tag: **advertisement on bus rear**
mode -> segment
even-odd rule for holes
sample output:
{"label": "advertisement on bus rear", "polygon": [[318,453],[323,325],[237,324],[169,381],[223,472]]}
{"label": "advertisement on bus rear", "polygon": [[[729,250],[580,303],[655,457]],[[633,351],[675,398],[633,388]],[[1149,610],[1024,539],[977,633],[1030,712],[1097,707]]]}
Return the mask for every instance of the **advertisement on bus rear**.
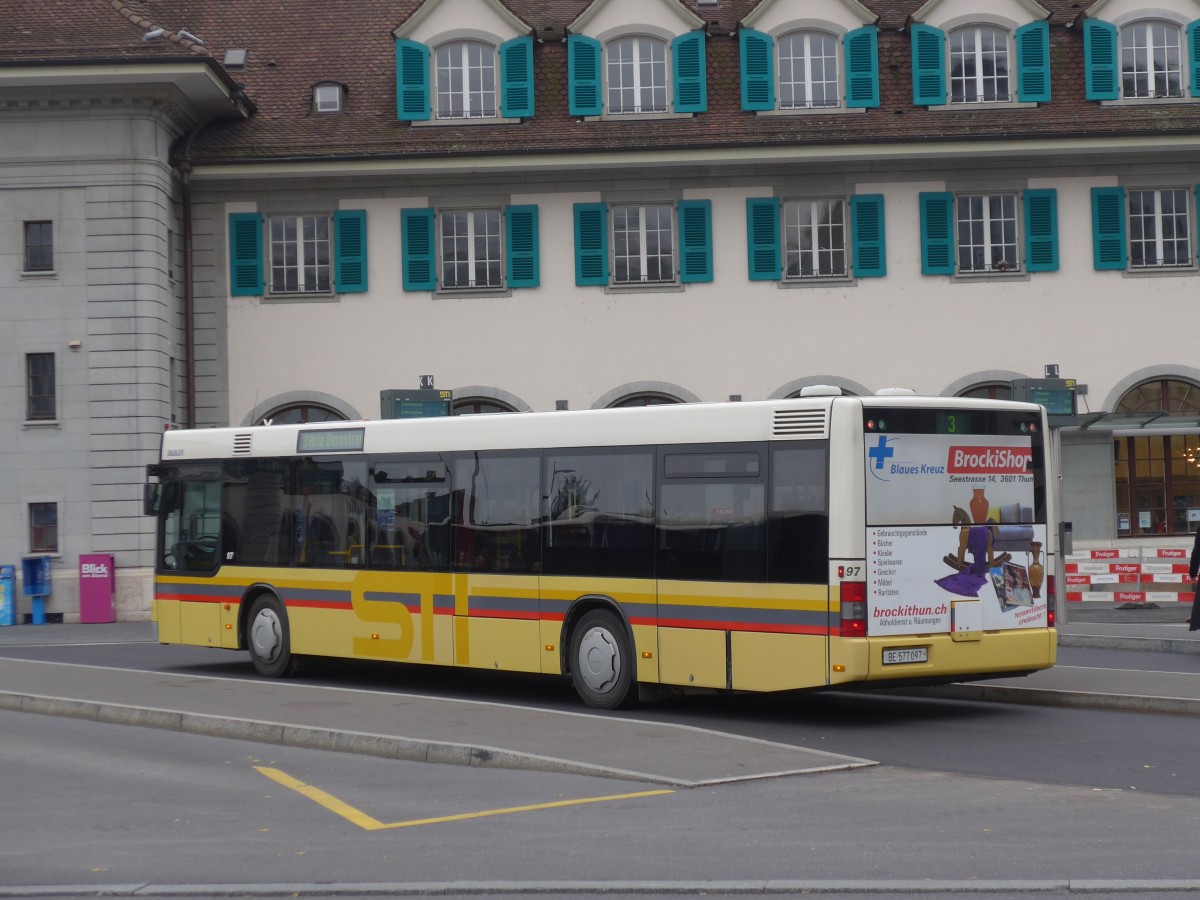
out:
{"label": "advertisement on bus rear", "polygon": [[1046,525],[1034,522],[1035,480],[1029,468],[1033,456],[1031,439],[1020,435],[870,434],[866,438],[867,561],[868,635],[891,635],[1046,627],[1045,561]]}

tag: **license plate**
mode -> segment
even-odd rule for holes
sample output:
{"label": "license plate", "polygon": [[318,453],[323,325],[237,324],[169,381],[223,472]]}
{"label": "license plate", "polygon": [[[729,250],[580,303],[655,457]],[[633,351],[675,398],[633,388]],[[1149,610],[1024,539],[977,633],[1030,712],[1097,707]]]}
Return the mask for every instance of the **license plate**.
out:
{"label": "license plate", "polygon": [[883,650],[883,656],[882,661],[884,665],[890,665],[916,663],[923,663],[928,661],[928,648],[922,647],[914,648],[899,648]]}

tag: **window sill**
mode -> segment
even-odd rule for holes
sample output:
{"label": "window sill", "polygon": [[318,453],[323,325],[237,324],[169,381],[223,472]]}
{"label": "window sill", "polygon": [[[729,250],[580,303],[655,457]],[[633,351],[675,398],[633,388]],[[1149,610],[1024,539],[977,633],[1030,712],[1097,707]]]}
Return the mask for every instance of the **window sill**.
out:
{"label": "window sill", "polygon": [[58,277],[59,273],[55,270],[47,271],[21,271],[20,278],[24,280],[54,279]]}
{"label": "window sill", "polygon": [[505,298],[512,296],[512,289],[504,287],[489,287],[487,288],[440,288],[432,292],[434,299],[482,299]]}
{"label": "window sill", "polygon": [[1200,98],[1184,96],[1177,97],[1135,98],[1121,98],[1114,100],[1103,100],[1099,102],[1102,107],[1127,107],[1169,105],[1188,105],[1200,102]]}
{"label": "window sill", "polygon": [[464,126],[475,127],[501,125],[521,124],[523,120],[518,118],[495,116],[496,117],[456,118],[441,118],[433,117],[427,120],[410,120],[409,124],[415,127],[445,127]]}
{"label": "window sill", "polygon": [[60,420],[56,419],[31,419],[23,421],[23,429],[31,430],[46,429],[55,429],[60,428],[62,424]]}
{"label": "window sill", "polygon": [[668,111],[659,113],[622,113],[604,112],[598,116],[586,116],[580,117],[582,121],[591,122],[645,121],[657,121],[677,119],[690,119],[695,117],[695,113],[679,113]]}
{"label": "window sill", "polygon": [[842,105],[837,106],[817,107],[777,108],[778,109],[756,111],[756,115],[760,117],[775,117],[836,115],[843,114],[864,114],[868,111],[866,107],[856,107],[852,108]]}
{"label": "window sill", "polygon": [[777,287],[781,289],[806,289],[828,287],[838,287],[853,286],[857,285],[857,279],[851,275],[841,276],[813,277],[809,278],[782,278],[777,283]]}
{"label": "window sill", "polygon": [[1034,102],[1010,101],[977,101],[973,102],[950,103],[941,105],[931,105],[926,108],[934,111],[967,112],[975,112],[989,110],[1033,109],[1038,107],[1040,103]]}
{"label": "window sill", "polygon": [[1195,266],[1174,266],[1172,267],[1148,267],[1128,268],[1122,273],[1126,276],[1136,278],[1157,277],[1191,277],[1197,275],[1198,271]]}
{"label": "window sill", "polygon": [[956,271],[952,277],[953,280],[961,282],[995,282],[1030,279],[1030,273],[1025,270],[1015,270],[1004,272],[987,271],[975,272]]}
{"label": "window sill", "polygon": [[338,303],[341,295],[334,293],[314,293],[270,293],[262,295],[261,300],[265,303],[272,304],[295,303]]}
{"label": "window sill", "polygon": [[682,292],[686,289],[684,284],[678,282],[666,283],[657,283],[609,284],[603,288],[606,294],[660,293]]}

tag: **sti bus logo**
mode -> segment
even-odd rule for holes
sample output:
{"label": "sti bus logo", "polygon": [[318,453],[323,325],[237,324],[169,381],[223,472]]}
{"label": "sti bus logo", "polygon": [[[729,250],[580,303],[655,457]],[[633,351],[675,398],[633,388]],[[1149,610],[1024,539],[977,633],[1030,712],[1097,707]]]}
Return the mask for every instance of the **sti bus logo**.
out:
{"label": "sti bus logo", "polygon": [[1026,447],[950,446],[948,454],[946,470],[951,474],[1023,474],[1027,472],[1032,459],[1032,448]]}

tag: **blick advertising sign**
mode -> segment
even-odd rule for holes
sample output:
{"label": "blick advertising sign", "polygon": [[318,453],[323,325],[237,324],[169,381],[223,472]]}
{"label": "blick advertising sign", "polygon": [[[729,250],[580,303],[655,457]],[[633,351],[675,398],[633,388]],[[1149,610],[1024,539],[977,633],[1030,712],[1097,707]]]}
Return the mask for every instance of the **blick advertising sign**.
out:
{"label": "blick advertising sign", "polygon": [[1028,470],[1033,456],[1031,439],[1020,435],[870,434],[866,437],[868,634],[877,635],[951,632],[955,605],[978,600],[978,606],[961,607],[960,619],[966,621],[970,611],[971,627],[990,630],[1046,627],[1046,598],[1043,592],[1046,525],[1034,522],[1034,475]]}

